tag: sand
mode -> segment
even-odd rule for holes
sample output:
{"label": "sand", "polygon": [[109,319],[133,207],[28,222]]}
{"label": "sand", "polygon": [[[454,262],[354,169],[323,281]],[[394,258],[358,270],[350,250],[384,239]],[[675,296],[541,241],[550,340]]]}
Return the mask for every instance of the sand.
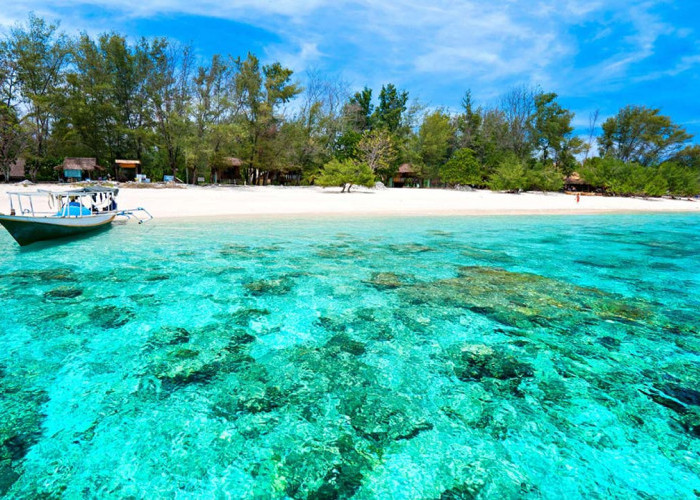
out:
{"label": "sand", "polygon": [[[375,215],[379,216],[539,214],[588,214],[618,212],[700,212],[700,200],[649,199],[593,196],[582,196],[577,204],[575,195],[533,192],[514,194],[493,192],[485,190],[463,191],[440,189],[370,189],[360,188],[350,193],[341,193],[339,188],[298,187],[204,186],[182,186],[178,188],[130,187],[122,185],[118,199],[120,208],[145,207],[155,218],[209,217],[216,216],[364,216]],[[0,184],[0,212],[9,213],[8,191],[32,191],[37,189],[66,190],[66,185],[34,185]]]}

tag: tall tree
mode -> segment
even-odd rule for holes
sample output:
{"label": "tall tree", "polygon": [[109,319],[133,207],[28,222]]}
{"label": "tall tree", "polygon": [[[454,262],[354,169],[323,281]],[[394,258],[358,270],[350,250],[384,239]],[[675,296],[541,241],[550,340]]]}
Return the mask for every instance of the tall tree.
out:
{"label": "tall tree", "polygon": [[408,92],[404,91],[399,91],[392,83],[382,86],[379,96],[379,103],[372,116],[373,123],[380,128],[384,128],[394,134],[398,133],[402,123],[402,117],[407,109]]}
{"label": "tall tree", "polygon": [[500,106],[508,125],[507,145],[509,150],[513,152],[519,159],[524,160],[529,158],[533,147],[533,143],[531,133],[532,129],[531,122],[535,109],[535,97],[539,92],[537,89],[526,86],[520,86],[512,89],[502,97]]}
{"label": "tall tree", "polygon": [[463,98],[461,103],[463,111],[454,118],[454,127],[456,131],[455,140],[457,149],[463,148],[474,149],[479,141],[480,130],[483,122],[482,113],[482,108],[474,108],[474,101],[470,90],[468,90]]}
{"label": "tall tree", "polygon": [[146,85],[149,104],[152,108],[155,125],[155,138],[157,147],[163,156],[162,160],[166,169],[170,171],[173,175],[177,175],[178,170],[184,163],[185,146],[189,131],[190,123],[188,119],[191,99],[190,76],[192,64],[191,52],[188,47],[180,48],[173,47],[164,39],[156,39],[151,42],[149,56],[152,67]]}
{"label": "tall tree", "polygon": [[667,159],[680,150],[692,137],[682,126],[673,123],[668,116],[660,115],[660,110],[643,106],[626,106],[620,110],[616,116],[608,118],[602,125],[603,133],[599,140],[601,156],[611,156],[626,162],[636,162],[646,166],[657,164]]}
{"label": "tall tree", "polygon": [[25,134],[20,125],[15,109],[4,102],[0,104],[0,172],[3,174],[5,182],[9,182],[12,165],[17,161],[25,143]]}
{"label": "tall tree", "polygon": [[13,28],[7,41],[7,49],[14,59],[17,83],[22,96],[22,109],[26,110],[26,115],[23,119],[30,132],[32,141],[32,153],[35,158],[43,158],[47,153],[47,145],[64,81],[64,70],[68,61],[69,43],[66,35],[58,32],[58,25],[49,23],[31,13],[26,25],[19,25]]}
{"label": "tall tree", "polygon": [[241,103],[247,135],[246,146],[248,173],[247,177],[250,182],[256,183],[261,175],[269,176],[270,171],[277,168],[280,157],[274,146],[279,143],[276,138],[278,128],[282,121],[281,116],[276,114],[278,106],[288,102],[302,91],[297,84],[291,82],[293,71],[276,63],[266,65],[261,68],[257,57],[249,53],[245,60],[237,59],[236,89]]}
{"label": "tall tree", "polygon": [[421,160],[426,169],[425,173],[431,178],[437,178],[439,175],[439,169],[449,157],[451,144],[453,143],[455,132],[448,114],[442,110],[437,110],[425,115],[418,133],[418,140],[420,151]]}
{"label": "tall tree", "polygon": [[532,127],[532,140],[543,162],[547,163],[551,159],[565,174],[573,171],[575,163],[575,155],[582,151],[583,143],[578,137],[572,137],[573,128],[571,123],[575,114],[559,106],[556,93],[540,93],[535,96],[535,107],[534,116],[531,121]]}
{"label": "tall tree", "polygon": [[379,176],[385,183],[394,173],[396,168],[397,153],[392,136],[389,132],[383,129],[366,131],[359,142],[357,148],[359,157],[362,163],[368,165],[375,174]]}

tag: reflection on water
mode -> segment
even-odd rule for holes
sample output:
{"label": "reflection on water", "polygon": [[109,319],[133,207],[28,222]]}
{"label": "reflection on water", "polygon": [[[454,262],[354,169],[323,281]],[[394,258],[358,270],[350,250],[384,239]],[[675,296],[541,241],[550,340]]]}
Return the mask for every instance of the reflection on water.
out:
{"label": "reflection on water", "polygon": [[365,219],[350,220],[185,222],[119,226],[96,237],[24,253],[5,235],[0,236],[2,313],[0,322],[0,495],[18,498],[39,497],[143,496],[301,498],[462,498],[631,496],[693,498],[700,490],[700,257],[697,241],[699,216],[597,216],[593,217]]}

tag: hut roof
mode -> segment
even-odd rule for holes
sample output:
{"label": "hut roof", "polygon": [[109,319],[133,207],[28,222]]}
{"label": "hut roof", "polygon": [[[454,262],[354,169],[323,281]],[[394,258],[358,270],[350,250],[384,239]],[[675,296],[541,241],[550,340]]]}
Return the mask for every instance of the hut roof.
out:
{"label": "hut roof", "polygon": [[234,167],[239,167],[243,164],[242,160],[236,157],[228,157],[224,159],[227,166]]}
{"label": "hut roof", "polygon": [[141,165],[141,164],[140,160],[133,160],[116,159],[115,164],[121,168],[136,168],[136,167]]}
{"label": "hut roof", "polygon": [[84,171],[103,170],[98,164],[97,166],[96,158],[88,158],[68,157],[64,159],[63,164],[56,167],[56,170],[77,170]]}
{"label": "hut roof", "polygon": [[399,166],[399,173],[406,174],[415,173],[415,171],[410,163],[405,163]]}
{"label": "hut roof", "polygon": [[585,184],[586,182],[577,172],[573,172],[571,175],[565,178],[565,184]]}
{"label": "hut roof", "polygon": [[12,163],[10,173],[10,177],[25,177],[25,168],[26,160],[23,158],[18,158]]}

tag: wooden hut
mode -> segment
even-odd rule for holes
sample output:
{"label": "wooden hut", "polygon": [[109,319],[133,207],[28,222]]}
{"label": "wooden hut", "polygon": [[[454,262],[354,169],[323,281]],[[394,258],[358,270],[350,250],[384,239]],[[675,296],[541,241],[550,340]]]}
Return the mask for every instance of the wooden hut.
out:
{"label": "wooden hut", "polygon": [[418,173],[410,163],[405,163],[400,165],[398,170],[396,174],[393,178],[391,184],[394,187],[403,187],[407,185],[416,185],[420,182],[418,177]]}
{"label": "wooden hut", "polygon": [[132,180],[136,179],[136,176],[141,173],[141,162],[138,160],[134,160],[117,159],[115,162],[115,168],[117,180]]}
{"label": "wooden hut", "polygon": [[234,157],[226,157],[217,165],[212,167],[212,179],[214,183],[234,184],[238,181],[242,179],[241,170],[243,163],[241,159]]}
{"label": "wooden hut", "polygon": [[592,186],[585,181],[577,172],[573,172],[570,176],[566,177],[564,181],[564,192],[592,192],[593,190]]}
{"label": "wooden hut", "polygon": [[95,171],[99,172],[103,170],[97,163],[96,158],[89,158],[67,157],[64,160],[62,165],[55,167],[56,171],[62,172],[62,176],[65,181],[72,182],[76,182],[85,179],[89,179]]}
{"label": "wooden hut", "polygon": [[23,158],[18,158],[12,163],[10,171],[10,181],[17,181],[24,180],[26,176],[25,173],[26,160]]}

